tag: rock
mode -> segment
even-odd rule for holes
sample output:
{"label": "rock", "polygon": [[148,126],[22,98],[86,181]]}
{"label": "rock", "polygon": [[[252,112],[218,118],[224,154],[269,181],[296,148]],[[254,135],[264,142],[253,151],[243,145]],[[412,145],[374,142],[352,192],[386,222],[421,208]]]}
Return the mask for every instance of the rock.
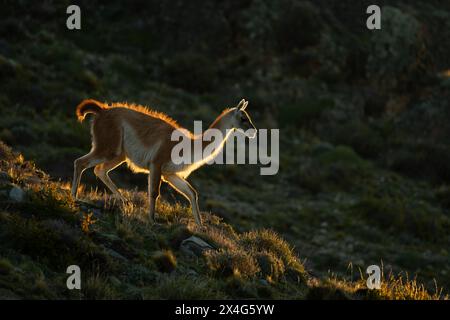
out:
{"label": "rock", "polygon": [[26,197],[26,193],[21,188],[17,186],[12,186],[14,187],[10,190],[9,195],[10,199],[17,202],[22,202],[24,201]]}
{"label": "rock", "polygon": [[192,236],[188,238],[184,240],[183,240],[180,246],[180,250],[185,253],[198,256],[202,255],[203,252],[207,250],[212,250],[214,249],[211,245],[207,243],[202,239],[195,236]]}

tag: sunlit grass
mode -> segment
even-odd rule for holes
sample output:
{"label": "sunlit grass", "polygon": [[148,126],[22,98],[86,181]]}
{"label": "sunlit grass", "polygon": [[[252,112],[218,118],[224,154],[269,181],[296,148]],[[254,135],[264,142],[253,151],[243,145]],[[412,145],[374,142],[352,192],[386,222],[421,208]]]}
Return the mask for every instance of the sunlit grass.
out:
{"label": "sunlit grass", "polygon": [[332,273],[322,280],[312,279],[309,284],[313,288],[321,288],[320,294],[322,298],[335,299],[339,299],[343,297],[350,299],[375,299],[398,300],[448,300],[450,296],[443,294],[443,288],[440,288],[436,282],[433,290],[427,289],[423,284],[418,282],[416,277],[411,279],[407,273],[394,274],[391,270],[387,276],[382,272],[380,289],[369,289],[361,270],[360,271],[360,279],[355,281],[351,281]]}

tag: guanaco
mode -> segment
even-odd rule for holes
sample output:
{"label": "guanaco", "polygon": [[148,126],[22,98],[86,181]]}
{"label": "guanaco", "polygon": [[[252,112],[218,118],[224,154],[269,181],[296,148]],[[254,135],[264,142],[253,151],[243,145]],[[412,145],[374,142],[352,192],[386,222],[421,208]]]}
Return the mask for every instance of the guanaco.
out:
{"label": "guanaco", "polygon": [[[189,200],[195,221],[198,225],[202,224],[198,202],[198,196],[197,192],[186,179],[190,173],[205,164],[211,157],[202,157],[188,164],[175,164],[171,159],[171,150],[178,141],[172,141],[171,136],[174,130],[183,130],[193,144],[196,139],[201,139],[201,145],[204,149],[210,142],[202,140],[206,131],[200,135],[195,135],[178,125],[176,121],[163,113],[155,111],[143,106],[124,103],[115,103],[110,105],[92,99],[88,99],[81,102],[76,108],[76,115],[81,123],[87,114],[95,114],[91,126],[92,148],[90,152],[74,161],[74,173],[71,192],[74,199],[77,199],[77,193],[82,173],[87,169],[93,167],[95,175],[118,197],[123,201],[127,201],[107,174],[125,161],[133,172],[148,173],[149,219],[152,224],[155,220],[155,206],[160,194],[161,181],[166,182],[181,194]],[[231,132],[238,130],[253,138],[256,134],[256,129],[246,109],[248,102],[243,98],[236,107],[225,109],[213,122],[209,128],[220,130],[223,138],[215,154],[223,147]]]}

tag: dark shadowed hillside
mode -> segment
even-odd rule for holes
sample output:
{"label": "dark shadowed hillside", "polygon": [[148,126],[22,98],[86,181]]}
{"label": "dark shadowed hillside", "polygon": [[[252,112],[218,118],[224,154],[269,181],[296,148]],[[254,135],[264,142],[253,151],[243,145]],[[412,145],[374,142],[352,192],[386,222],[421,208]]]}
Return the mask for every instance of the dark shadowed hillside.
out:
{"label": "dark shadowed hillside", "polygon": [[[382,30],[370,31],[365,26],[368,1],[280,1],[258,0],[234,1],[133,1],[125,5],[117,2],[77,1],[82,11],[82,30],[69,31],[65,26],[69,1],[0,1],[0,140],[24,156],[15,155],[3,143],[0,152],[0,296],[6,298],[395,298],[439,298],[450,291],[450,43],[450,5],[441,1],[377,1],[382,8]],[[89,126],[76,121],[75,106],[86,97],[108,102],[125,101],[143,104],[166,113],[191,130],[195,119],[210,123],[225,107],[234,106],[242,97],[250,101],[248,109],[258,128],[280,128],[280,172],[274,176],[260,176],[260,165],[205,166],[188,178],[199,192],[200,207],[207,222],[203,230],[195,226],[185,200],[163,185],[158,225],[152,226],[146,223],[146,176],[132,174],[124,165],[110,175],[132,202],[125,206],[116,202],[89,170],[82,178],[84,203],[74,203],[68,193],[74,160],[90,150]],[[87,270],[87,287],[79,294],[65,290],[65,265],[77,263]],[[366,291],[363,279],[367,265],[382,265],[386,276],[381,292]],[[183,242],[193,236],[205,244]]]}

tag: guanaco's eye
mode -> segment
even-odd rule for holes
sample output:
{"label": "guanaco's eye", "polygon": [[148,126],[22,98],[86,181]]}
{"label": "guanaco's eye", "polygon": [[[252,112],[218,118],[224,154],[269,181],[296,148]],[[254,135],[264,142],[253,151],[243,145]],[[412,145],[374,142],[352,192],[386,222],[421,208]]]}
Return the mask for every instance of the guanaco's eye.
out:
{"label": "guanaco's eye", "polygon": [[246,122],[249,120],[247,118],[243,117],[241,119],[242,122]]}

